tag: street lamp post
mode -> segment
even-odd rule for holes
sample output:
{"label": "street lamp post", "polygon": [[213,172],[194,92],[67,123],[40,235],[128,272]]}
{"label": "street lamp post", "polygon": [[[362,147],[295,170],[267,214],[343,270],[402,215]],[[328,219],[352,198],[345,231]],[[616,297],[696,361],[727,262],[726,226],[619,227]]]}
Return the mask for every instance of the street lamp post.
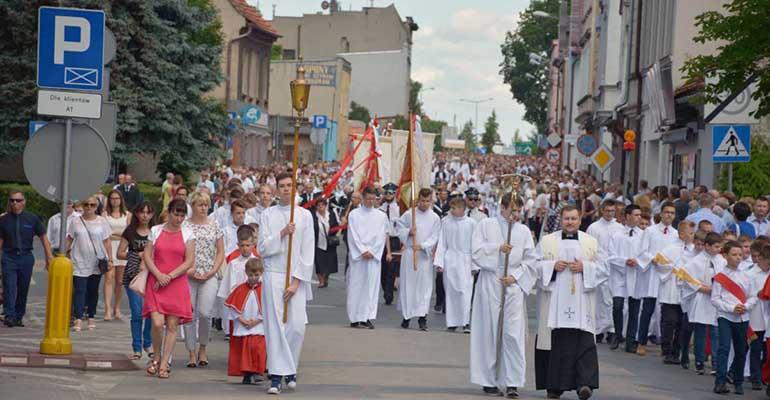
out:
{"label": "street lamp post", "polygon": [[[484,99],[478,100],[473,100],[461,98],[460,101],[470,103],[475,105],[475,122],[476,126],[474,127],[476,131],[478,128],[478,105],[481,103],[488,102],[494,100],[492,97]],[[474,132],[475,135],[479,134],[476,132]]]}

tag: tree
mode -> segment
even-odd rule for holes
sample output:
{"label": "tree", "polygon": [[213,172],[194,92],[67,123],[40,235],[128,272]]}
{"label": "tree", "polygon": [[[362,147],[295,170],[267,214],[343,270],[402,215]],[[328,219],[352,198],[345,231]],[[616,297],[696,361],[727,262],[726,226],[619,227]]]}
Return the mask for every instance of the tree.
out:
{"label": "tree", "polygon": [[349,114],[348,117],[349,120],[354,120],[363,122],[367,124],[371,122],[371,116],[369,111],[366,107],[355,102],[351,101]]}
{"label": "tree", "polygon": [[432,133],[436,135],[434,139],[434,152],[441,151],[442,145],[442,135],[441,133],[444,127],[448,125],[447,121],[436,120],[432,120],[424,117],[421,121],[421,127],[423,132]]}
{"label": "tree", "polygon": [[550,18],[540,18],[533,15],[533,11],[544,11],[554,16],[559,15],[559,0],[532,0],[528,8],[519,15],[519,22],[516,30],[507,32],[504,42],[501,46],[503,60],[500,65],[504,83],[509,85],[514,98],[525,107],[524,120],[536,126],[540,132],[545,132],[548,104],[547,96],[549,84],[549,79],[546,68],[547,62],[540,65],[531,65],[530,60],[530,52],[548,59],[546,55],[558,33],[558,21]]}
{"label": "tree", "polygon": [[498,134],[499,124],[497,121],[496,113],[494,109],[493,109],[492,114],[488,118],[485,124],[485,131],[482,135],[481,142],[485,148],[487,154],[493,154],[493,148],[497,143],[500,139],[499,132]]}
{"label": "tree", "polygon": [[521,142],[521,138],[520,129],[518,128],[516,128],[512,139],[513,144]]}
{"label": "tree", "polygon": [[[739,197],[748,196],[755,197],[767,195],[767,191],[770,186],[770,171],[768,171],[768,165],[770,165],[770,144],[767,140],[760,136],[755,136],[752,138],[751,151],[751,160],[747,163],[737,163],[733,164],[733,187],[734,191]],[[727,190],[728,182],[727,168],[721,168],[719,184],[721,190]]]}
{"label": "tree", "polygon": [[477,147],[476,137],[473,131],[473,123],[469,119],[464,125],[459,136],[459,138],[465,141],[465,147],[466,151],[474,152]]}
{"label": "tree", "polygon": [[418,81],[410,80],[409,104],[408,105],[410,113],[419,115],[423,115],[422,104],[420,100],[419,95],[422,88],[422,84]]}
{"label": "tree", "polygon": [[282,45],[277,44],[273,44],[271,48],[271,60],[282,60],[283,58],[283,49]]}
{"label": "tree", "polygon": [[34,117],[36,99],[35,74],[35,50],[38,8],[45,5],[104,9],[107,17],[106,24],[116,36],[117,54],[111,65],[111,98],[119,106],[117,141],[113,156],[117,161],[128,162],[137,152],[158,155],[165,170],[183,172],[203,167],[222,154],[221,145],[225,139],[227,114],[223,103],[205,96],[223,81],[220,64],[223,41],[217,12],[210,0],[134,2],[107,2],[92,0],[62,1],[40,1],[2,0],[0,4],[0,33],[4,39],[0,62],[0,68],[8,71],[0,80],[0,140],[4,145],[0,150],[0,157],[12,156],[19,153],[26,139],[26,122]]}
{"label": "tree", "polygon": [[717,49],[713,54],[699,55],[686,61],[682,70],[691,81],[701,81],[707,76],[717,78],[715,82],[706,84],[703,90],[706,102],[719,103],[726,93],[736,93],[742,90],[748,78],[754,74],[758,74],[757,88],[752,97],[760,103],[753,116],[757,118],[770,114],[770,71],[767,67],[767,61],[770,57],[770,36],[766,35],[770,6],[770,0],[733,0],[723,6],[725,12],[709,11],[695,17],[696,25],[701,31],[692,39],[698,43],[717,42]]}

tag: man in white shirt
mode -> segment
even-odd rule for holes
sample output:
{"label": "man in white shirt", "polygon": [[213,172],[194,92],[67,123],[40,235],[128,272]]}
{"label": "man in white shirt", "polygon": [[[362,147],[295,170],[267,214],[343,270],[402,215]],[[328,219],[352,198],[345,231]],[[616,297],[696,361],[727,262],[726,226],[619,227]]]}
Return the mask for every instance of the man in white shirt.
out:
{"label": "man in white shirt", "polygon": [[[613,338],[608,334],[608,341],[614,349],[622,336],[622,322],[623,302],[626,296],[624,289],[617,285],[612,286],[613,279],[611,274],[611,278],[600,285],[596,292],[597,300],[596,305],[597,327],[597,342],[601,342],[605,333],[614,331]],[[610,245],[612,236],[624,227],[615,220],[616,212],[622,212],[622,205],[616,203],[612,200],[605,200],[601,205],[601,218],[590,225],[586,232],[597,240],[605,255],[610,256]],[[620,306],[620,323],[618,326],[617,307]]]}

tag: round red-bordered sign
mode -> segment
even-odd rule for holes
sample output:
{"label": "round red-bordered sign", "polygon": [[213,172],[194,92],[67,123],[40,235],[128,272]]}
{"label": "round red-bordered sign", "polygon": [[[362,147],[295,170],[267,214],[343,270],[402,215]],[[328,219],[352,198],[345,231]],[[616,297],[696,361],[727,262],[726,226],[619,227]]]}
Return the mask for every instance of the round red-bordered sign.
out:
{"label": "round red-bordered sign", "polygon": [[546,150],[545,155],[546,160],[551,163],[555,164],[560,162],[561,155],[558,149],[554,148],[549,148],[551,149]]}
{"label": "round red-bordered sign", "polygon": [[584,135],[579,136],[576,142],[576,146],[579,152],[585,156],[589,157],[595,152],[598,147],[598,144],[596,140],[593,136],[586,134],[582,134]]}

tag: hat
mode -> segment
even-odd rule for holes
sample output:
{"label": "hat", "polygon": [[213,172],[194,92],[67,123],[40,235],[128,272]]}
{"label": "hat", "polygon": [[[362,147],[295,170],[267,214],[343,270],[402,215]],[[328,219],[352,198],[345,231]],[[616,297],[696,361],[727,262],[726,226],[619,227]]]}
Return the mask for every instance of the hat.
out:
{"label": "hat", "polygon": [[448,199],[451,200],[455,198],[462,198],[463,196],[463,194],[461,192],[457,191],[453,191],[449,194]]}
{"label": "hat", "polygon": [[388,183],[382,187],[385,192],[388,193],[388,192],[395,193],[397,186],[393,183]]}
{"label": "hat", "polygon": [[465,196],[469,198],[478,198],[480,195],[479,191],[476,188],[472,187],[465,191]]}

